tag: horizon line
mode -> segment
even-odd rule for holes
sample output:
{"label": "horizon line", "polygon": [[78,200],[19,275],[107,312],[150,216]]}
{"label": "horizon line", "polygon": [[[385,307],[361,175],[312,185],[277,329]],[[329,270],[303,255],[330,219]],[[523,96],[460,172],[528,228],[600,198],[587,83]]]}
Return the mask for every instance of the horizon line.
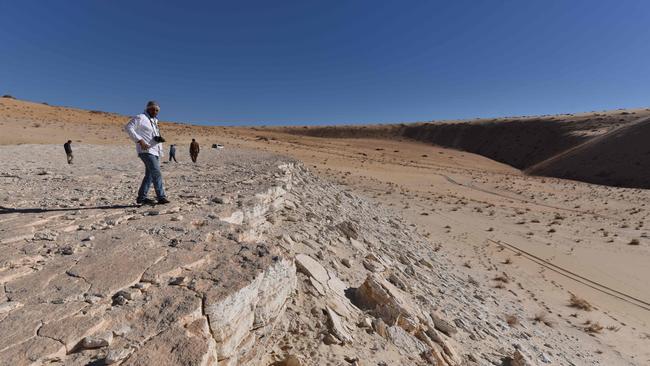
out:
{"label": "horizon line", "polygon": [[[205,127],[315,127],[356,126],[394,125],[407,124],[434,123],[467,122],[482,120],[511,119],[525,119],[564,116],[569,116],[584,115],[594,113],[606,113],[611,112],[650,109],[649,106],[633,107],[597,110],[585,111],[575,111],[559,113],[534,114],[526,115],[490,115],[478,117],[439,119],[412,121],[372,122],[333,122],[327,123],[293,122],[237,121],[221,122],[216,122],[210,121],[202,122],[198,122],[171,120],[160,120],[161,123],[172,123]],[[25,102],[44,105],[57,108],[64,108],[75,109],[90,112],[112,114],[121,116],[128,118],[134,116],[116,112],[92,109],[66,105],[57,105],[44,102],[18,98],[10,94],[4,93],[0,99],[10,99]],[[241,123],[239,124],[232,124],[230,123]]]}

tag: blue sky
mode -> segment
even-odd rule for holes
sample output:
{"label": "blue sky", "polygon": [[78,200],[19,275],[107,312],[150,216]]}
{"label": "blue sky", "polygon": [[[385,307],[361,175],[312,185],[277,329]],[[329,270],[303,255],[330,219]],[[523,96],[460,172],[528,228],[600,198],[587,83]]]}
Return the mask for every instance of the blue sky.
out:
{"label": "blue sky", "polygon": [[28,1],[13,2],[0,0],[0,94],[8,93],[22,99],[129,114],[139,113],[148,99],[157,99],[162,106],[161,119],[197,123],[240,124],[317,124],[403,122],[442,119],[542,114],[650,106],[650,1],[559,0],[387,1],[374,0],[284,1]]}

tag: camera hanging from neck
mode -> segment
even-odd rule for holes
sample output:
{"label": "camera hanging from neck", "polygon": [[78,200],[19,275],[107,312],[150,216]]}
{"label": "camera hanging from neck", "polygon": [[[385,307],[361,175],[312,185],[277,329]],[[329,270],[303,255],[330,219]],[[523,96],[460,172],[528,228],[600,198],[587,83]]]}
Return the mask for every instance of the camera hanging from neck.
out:
{"label": "camera hanging from neck", "polygon": [[145,113],[151,125],[155,135],[154,136],[154,140],[158,142],[164,142],[164,139],[160,136],[160,132],[156,122],[155,124],[152,118],[151,118],[148,112]]}

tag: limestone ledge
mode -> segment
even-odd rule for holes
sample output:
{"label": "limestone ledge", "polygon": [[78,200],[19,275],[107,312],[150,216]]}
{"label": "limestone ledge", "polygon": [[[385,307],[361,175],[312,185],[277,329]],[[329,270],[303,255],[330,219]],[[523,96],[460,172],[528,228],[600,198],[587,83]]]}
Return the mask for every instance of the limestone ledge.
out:
{"label": "limestone ledge", "polygon": [[283,312],[289,295],[293,292],[296,286],[296,272],[293,260],[284,259],[268,268],[252,282],[243,288],[220,301],[212,303],[208,294],[205,301],[205,314],[208,318],[213,337],[217,344],[216,352],[219,365],[240,365],[253,364],[265,347],[254,347],[257,341],[268,337],[274,327],[274,323]]}
{"label": "limestone ledge", "polygon": [[[207,348],[208,352],[214,350],[215,353],[203,358],[204,364],[209,366],[215,358],[220,366],[241,365],[256,365],[266,347],[256,347],[261,340],[269,339],[277,320],[281,317],[290,295],[296,288],[296,268],[293,259],[279,258],[263,271],[250,283],[225,297],[208,290],[203,299],[203,314],[207,318],[210,331],[216,346]],[[263,231],[269,224],[264,216],[283,207],[286,193],[292,189],[295,180],[303,170],[302,166],[294,163],[284,163],[277,166],[279,172],[275,174],[275,184],[245,201],[239,210],[232,212],[221,220],[234,225],[240,225],[244,234],[238,238],[241,243],[248,243],[264,240]]]}
{"label": "limestone ledge", "polygon": [[274,177],[276,184],[269,187],[243,202],[238,209],[228,210],[221,213],[220,219],[224,222],[242,227],[236,239],[242,242],[250,242],[258,240],[263,240],[265,232],[269,229],[271,224],[267,221],[266,214],[279,210],[284,206],[286,193],[291,190],[296,181],[304,171],[302,165],[295,163],[285,163],[277,165],[278,171]]}
{"label": "limestone ledge", "polygon": [[[304,170],[300,164],[281,163],[269,172],[273,178],[262,177],[253,188],[262,190],[238,202],[236,209],[226,209],[227,214],[218,215],[222,225],[236,227],[240,234],[233,243],[222,238],[200,242],[186,248],[181,239],[168,248],[163,232],[133,235],[117,241],[113,239],[121,228],[117,222],[98,234],[91,247],[68,257],[46,257],[41,269],[28,268],[14,277],[4,276],[2,287],[6,291],[7,301],[0,303],[0,361],[15,365],[70,364],[79,366],[95,359],[107,364],[140,365],[174,365],[181,361],[199,365],[255,365],[263,357],[266,347],[258,345],[269,340],[279,318],[283,315],[289,297],[296,288],[296,270],[293,258],[280,247],[275,247],[264,235],[269,225],[268,216],[283,207],[286,195]],[[266,251],[263,260],[252,259],[253,270],[241,271],[238,263],[218,257],[228,254],[238,258],[240,249],[261,246]],[[187,218],[172,216],[172,223],[197,219],[188,233],[205,238],[210,225],[195,225],[202,220],[192,216],[206,213],[198,206],[180,210]],[[158,225],[179,211],[129,215],[131,221],[142,227]],[[231,271],[230,267],[241,275],[217,288],[212,284],[221,281],[220,271]],[[65,231],[60,237],[44,238],[53,245],[69,238],[74,232]],[[32,294],[31,285],[41,283],[46,287],[40,293]],[[60,281],[50,299],[47,284]],[[128,266],[106,266],[107,260],[120,263],[125,258]],[[37,243],[39,239],[29,233],[21,240]],[[132,253],[150,253],[148,257],[136,256]]]}

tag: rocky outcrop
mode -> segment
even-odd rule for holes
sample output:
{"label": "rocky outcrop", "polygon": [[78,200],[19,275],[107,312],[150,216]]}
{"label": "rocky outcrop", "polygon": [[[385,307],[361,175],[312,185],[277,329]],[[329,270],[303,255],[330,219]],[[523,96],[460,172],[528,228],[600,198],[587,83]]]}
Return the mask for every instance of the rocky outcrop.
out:
{"label": "rocky outcrop", "polygon": [[[424,312],[407,297],[409,296],[378,275],[370,274],[360,287],[355,290],[352,296],[355,304],[366,310],[378,320],[373,322],[373,326],[378,333],[390,339],[401,348],[410,350],[419,354],[425,359],[433,359],[436,365],[446,365],[453,366],[462,364],[462,360],[456,350],[456,346],[452,344],[452,340],[436,331],[436,324],[431,315]],[[445,329],[450,330],[453,326],[447,321],[435,315],[438,324],[444,324]]]}
{"label": "rocky outcrop", "polygon": [[274,322],[281,315],[290,294],[295,287],[295,268],[291,260],[280,260],[265,271],[254,280],[241,289],[220,300],[213,300],[211,292],[207,293],[204,302],[204,312],[207,317],[213,337],[216,342],[216,349],[217,359],[224,365],[240,365],[255,359],[262,349],[253,350],[258,339],[267,336],[274,326]]}
{"label": "rocky outcrop", "polygon": [[[11,240],[3,240],[3,252],[0,256],[0,358],[3,364],[22,365],[47,363],[73,365],[94,363],[136,365],[256,365],[265,355],[268,344],[296,287],[296,269],[291,255],[267,236],[274,212],[283,208],[284,196],[291,190],[297,166],[272,156],[249,158],[235,155],[205,169],[205,173],[191,178],[182,170],[166,174],[167,190],[180,192],[174,206],[138,207],[50,207],[46,201],[31,203],[44,209],[33,214],[18,211],[9,214],[11,226],[1,228],[16,234]],[[73,184],[69,181],[55,202],[75,206]],[[50,183],[25,181],[25,189],[35,198]],[[218,182],[207,191],[187,188],[193,186],[195,179]],[[43,176],[71,180],[53,168],[52,173]],[[113,185],[118,189],[131,190],[128,183]],[[130,177],[136,185],[138,177]]]}
{"label": "rocky outcrop", "polygon": [[329,331],[330,341],[334,341],[334,343],[352,343],[354,339],[351,333],[354,329],[354,321],[359,317],[360,313],[349,301],[346,297],[345,292],[348,286],[336,277],[335,272],[326,270],[318,261],[305,254],[298,254],[295,259],[298,270],[307,276],[310,284],[321,298],[324,306],[323,310],[327,317],[327,323]]}
{"label": "rocky outcrop", "polygon": [[[163,166],[168,191],[177,193],[173,205],[149,207],[109,206],[106,197],[126,204],[140,181],[139,164],[118,149],[99,147],[87,153],[104,168],[80,165],[74,177],[43,154],[38,169],[21,170],[28,179],[20,179],[20,190],[5,201],[16,208],[0,217],[0,231],[11,239],[1,242],[0,259],[0,361],[13,365],[77,365],[100,364],[143,365],[300,365],[342,364],[359,365],[450,365],[496,364],[550,359],[541,347],[550,344],[559,363],[570,363],[570,356],[579,353],[550,327],[513,329],[488,307],[493,304],[517,310],[517,304],[503,302],[492,288],[470,280],[445,260],[432,243],[391,211],[338,185],[317,179],[300,165],[274,156],[232,150],[202,164]],[[52,192],[53,183],[61,188]]]}
{"label": "rocky outcrop", "polygon": [[[338,278],[336,270],[325,267],[317,257],[320,252],[316,252],[316,258],[304,253],[296,254],[295,261],[298,272],[305,276],[308,286],[305,290],[313,295],[325,316],[324,322],[326,333],[322,341],[326,344],[359,344],[367,336],[368,332],[375,333],[397,348],[399,353],[406,355],[416,355],[419,362],[449,366],[462,364],[463,360],[457,350],[460,346],[450,337],[457,332],[452,323],[436,312],[428,312],[412,300],[409,295],[384,278],[382,272],[391,266],[391,262],[378,255],[370,253],[363,255],[364,261],[363,266],[369,274],[358,288],[352,288]],[[345,239],[357,241],[353,247],[361,252],[367,252],[367,245],[353,239],[358,237],[354,224],[347,222],[336,226]],[[319,243],[306,245],[311,250],[318,249]],[[394,273],[389,276],[397,283],[398,276]]]}

